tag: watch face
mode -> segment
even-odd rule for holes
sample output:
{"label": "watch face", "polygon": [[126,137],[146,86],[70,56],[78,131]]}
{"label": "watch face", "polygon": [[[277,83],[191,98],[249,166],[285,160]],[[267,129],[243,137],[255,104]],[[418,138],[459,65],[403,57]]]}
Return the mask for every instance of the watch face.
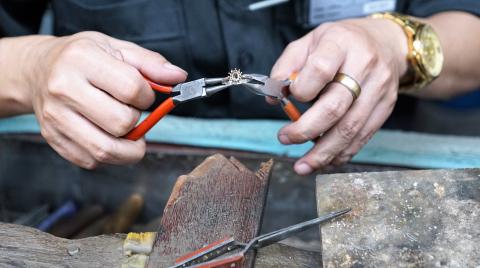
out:
{"label": "watch face", "polygon": [[418,32],[418,36],[414,42],[415,49],[419,55],[418,55],[422,62],[421,66],[425,69],[426,73],[433,77],[437,77],[440,73],[442,69],[443,63],[443,55],[441,45],[438,36],[431,27],[427,25],[423,25]]}

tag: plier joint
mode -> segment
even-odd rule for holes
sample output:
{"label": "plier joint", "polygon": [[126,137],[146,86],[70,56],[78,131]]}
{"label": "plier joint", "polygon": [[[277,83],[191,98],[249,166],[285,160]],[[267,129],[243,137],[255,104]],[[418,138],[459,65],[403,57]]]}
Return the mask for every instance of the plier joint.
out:
{"label": "plier joint", "polygon": [[208,97],[230,86],[226,78],[203,78],[179,84],[172,88],[172,93],[180,93],[173,97],[174,103],[177,104],[188,101],[196,99]]}

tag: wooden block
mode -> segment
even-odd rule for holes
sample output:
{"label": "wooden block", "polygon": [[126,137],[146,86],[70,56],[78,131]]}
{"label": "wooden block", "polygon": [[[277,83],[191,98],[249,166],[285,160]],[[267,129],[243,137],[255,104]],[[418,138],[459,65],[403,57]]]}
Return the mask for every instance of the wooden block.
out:
{"label": "wooden block", "polygon": [[[110,267],[145,267],[133,265],[145,262],[148,254],[140,254],[129,256],[124,254],[126,234],[105,235],[75,240],[62,239],[30,227],[12,224],[0,223],[0,267],[25,267],[52,268],[75,267],[97,268]],[[258,256],[255,264],[256,268],[277,268],[286,267],[291,268],[320,267],[320,253],[307,251],[280,244],[275,244],[259,250]],[[134,257],[145,257],[140,259]]]}
{"label": "wooden block", "polygon": [[76,240],[71,240],[59,238],[30,227],[11,224],[0,223],[0,267],[27,267],[50,268],[73,267],[89,267],[93,268],[108,267],[119,267],[124,262],[126,258],[123,254],[122,248],[125,235],[121,234],[95,237]]}
{"label": "wooden block", "polygon": [[[218,154],[208,158],[188,175],[180,176],[175,185],[164,212],[155,245],[149,261],[148,267],[167,267],[174,264],[175,259],[200,248],[204,245],[229,236],[234,236],[236,240],[244,242],[258,235],[267,192],[269,176],[273,164],[272,160],[262,164],[259,170],[255,174],[234,158],[228,159]],[[246,262],[246,267],[251,267],[253,259],[251,255]]]}
{"label": "wooden block", "polygon": [[322,253],[325,267],[476,267],[480,265],[480,181],[480,169],[401,171],[388,172],[321,175],[317,177],[317,202],[319,214],[351,206],[352,211],[337,221],[321,227],[323,248]]}

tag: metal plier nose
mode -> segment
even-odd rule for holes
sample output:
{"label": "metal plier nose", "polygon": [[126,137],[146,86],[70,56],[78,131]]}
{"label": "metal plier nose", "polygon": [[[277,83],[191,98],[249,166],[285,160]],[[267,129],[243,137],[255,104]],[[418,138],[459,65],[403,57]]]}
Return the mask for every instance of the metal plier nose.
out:
{"label": "metal plier nose", "polygon": [[297,107],[285,96],[284,92],[287,87],[294,81],[296,77],[296,72],[289,77],[291,78],[284,80],[279,80],[273,79],[266,75],[260,74],[243,74],[239,83],[240,84],[248,88],[253,93],[258,95],[270,97],[279,100],[282,107],[284,111],[287,115],[292,121],[296,121],[300,118],[301,114]]}
{"label": "metal plier nose", "polygon": [[203,78],[183,83],[178,84],[174,87],[166,85],[160,85],[146,78],[147,81],[152,89],[165,94],[176,94],[168,98],[163,102],[144,120],[139,124],[124,137],[131,140],[137,140],[144,136],[152,127],[179,104],[192,100],[208,97],[231,86],[232,85],[228,78]]}

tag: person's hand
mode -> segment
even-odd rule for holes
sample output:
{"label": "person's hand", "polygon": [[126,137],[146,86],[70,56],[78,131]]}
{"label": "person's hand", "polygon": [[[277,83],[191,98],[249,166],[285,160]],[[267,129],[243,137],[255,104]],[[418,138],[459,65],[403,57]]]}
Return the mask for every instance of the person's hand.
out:
{"label": "person's hand", "polygon": [[[312,149],[296,162],[294,167],[297,174],[306,175],[315,170],[331,164],[341,164],[348,161],[364,146],[390,115],[396,102],[399,79],[406,70],[407,41],[403,30],[396,24],[388,20],[356,19],[332,23],[323,24],[302,38],[289,44],[272,69],[271,76],[280,79],[284,79],[294,72],[298,72],[298,76],[289,89],[294,98],[303,102],[315,101],[312,107],[303,114],[299,120],[286,126],[279,131],[278,137],[281,143],[286,144],[304,143],[321,136]],[[361,86],[362,92],[356,100],[345,86],[332,80],[337,73],[344,73],[353,78]]]}
{"label": "person's hand", "polygon": [[41,128],[41,134],[52,147],[64,158],[84,168],[92,169],[100,163],[123,164],[136,162],[144,156],[146,146],[144,139],[133,141],[121,138],[135,126],[140,116],[140,110],[148,108],[154,102],[154,93],[142,76],[142,74],[156,82],[170,84],[182,82],[186,79],[186,72],[171,64],[159,54],[140,47],[132,43],[115,39],[96,32],[84,32],[67,37],[52,38],[45,41],[31,53],[31,59],[35,65],[34,70],[28,77],[32,105]]}

